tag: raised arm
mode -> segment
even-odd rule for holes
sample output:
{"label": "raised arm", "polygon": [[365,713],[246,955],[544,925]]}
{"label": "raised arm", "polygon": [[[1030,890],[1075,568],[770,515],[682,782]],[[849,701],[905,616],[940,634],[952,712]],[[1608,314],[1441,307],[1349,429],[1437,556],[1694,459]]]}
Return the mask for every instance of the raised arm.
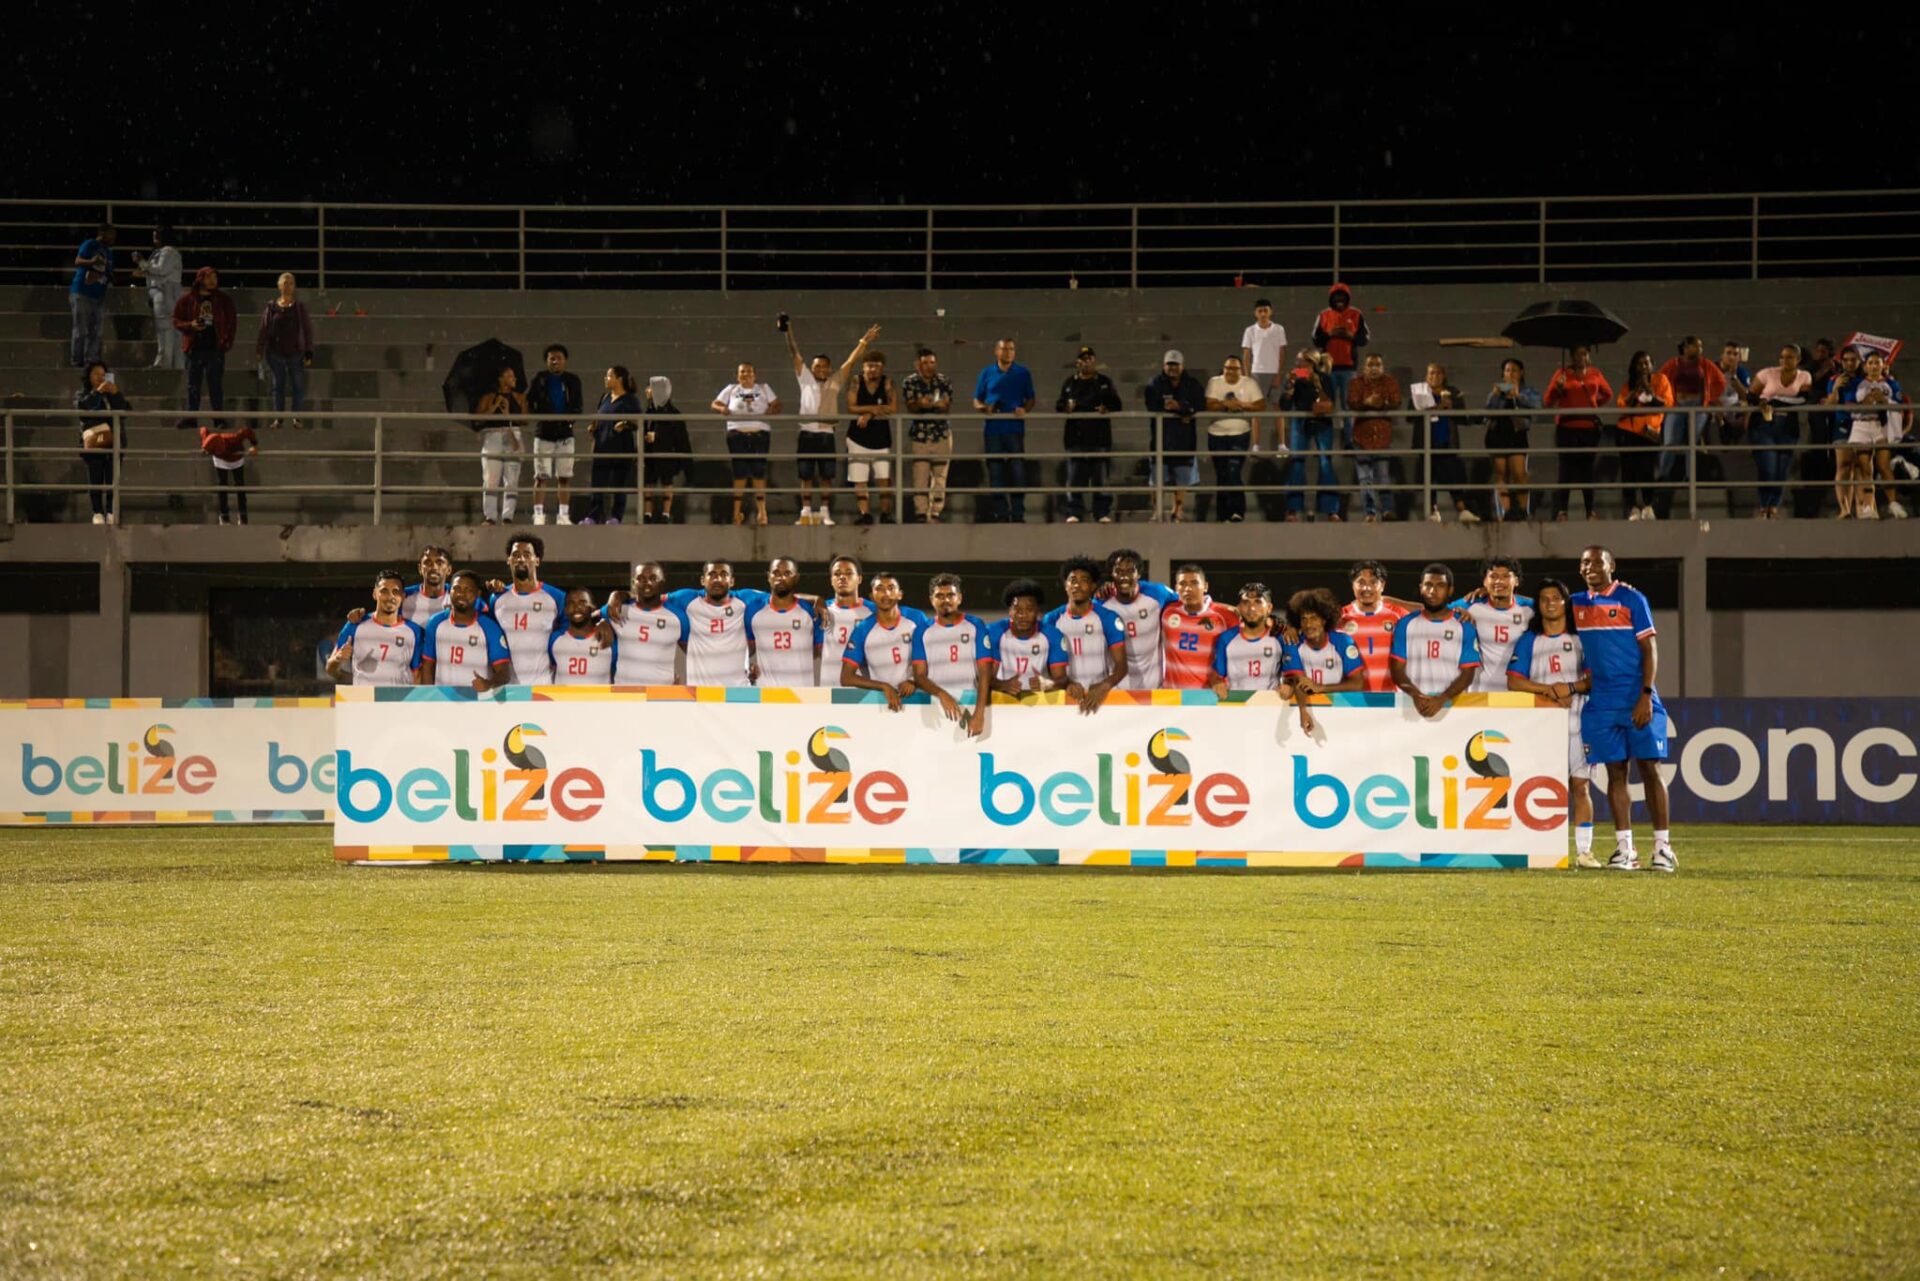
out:
{"label": "raised arm", "polygon": [[857,343],[841,366],[837,375],[840,380],[844,381],[850,376],[851,372],[862,359],[880,333],[880,326],[876,324],[869,327],[863,336]]}

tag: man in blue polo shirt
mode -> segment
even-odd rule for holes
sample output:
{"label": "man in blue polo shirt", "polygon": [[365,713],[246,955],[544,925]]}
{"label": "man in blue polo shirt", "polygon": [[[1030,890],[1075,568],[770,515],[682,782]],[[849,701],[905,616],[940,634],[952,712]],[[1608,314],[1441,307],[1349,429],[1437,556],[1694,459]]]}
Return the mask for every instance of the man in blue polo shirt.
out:
{"label": "man in blue polo shirt", "polygon": [[1606,548],[1595,545],[1583,549],[1579,569],[1588,589],[1572,596],[1574,617],[1591,680],[1591,691],[1581,717],[1581,733],[1588,765],[1607,764],[1607,790],[1616,832],[1616,850],[1606,867],[1615,870],[1638,870],[1631,829],[1630,763],[1637,763],[1653,831],[1652,870],[1671,873],[1678,867],[1670,842],[1668,796],[1657,765],[1668,757],[1669,718],[1656,690],[1657,654],[1654,623],[1645,595],[1615,580],[1615,560]]}
{"label": "man in blue polo shirt", "polygon": [[985,424],[985,452],[989,456],[986,465],[991,493],[985,496],[983,523],[1005,522],[1024,523],[1025,515],[1024,417],[1037,398],[1029,369],[1015,362],[1016,344],[1012,338],[1003,338],[995,345],[996,362],[982,370],[977,380],[973,401],[975,409],[983,413],[1011,413],[1013,417],[989,419]]}
{"label": "man in blue polo shirt", "polygon": [[115,239],[114,227],[103,223],[97,229],[95,236],[83,242],[75,255],[69,295],[72,316],[70,363],[76,368],[85,368],[92,362],[100,360],[103,315],[107,290],[113,279],[114,267],[112,249]]}

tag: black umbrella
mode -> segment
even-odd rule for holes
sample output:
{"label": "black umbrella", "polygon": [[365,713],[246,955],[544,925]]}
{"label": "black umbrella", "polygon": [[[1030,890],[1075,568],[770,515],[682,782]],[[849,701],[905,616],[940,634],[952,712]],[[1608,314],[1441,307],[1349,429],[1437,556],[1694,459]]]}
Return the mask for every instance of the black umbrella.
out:
{"label": "black umbrella", "polygon": [[501,369],[512,368],[516,375],[516,386],[524,392],[527,386],[524,356],[520,351],[493,337],[459,353],[454,359],[443,384],[444,404],[450,413],[461,414],[471,413],[481,398],[495,390]]}
{"label": "black umbrella", "polygon": [[1617,342],[1630,328],[1606,309],[1590,301],[1568,299],[1540,303],[1527,307],[1501,333],[1521,345],[1565,349]]}

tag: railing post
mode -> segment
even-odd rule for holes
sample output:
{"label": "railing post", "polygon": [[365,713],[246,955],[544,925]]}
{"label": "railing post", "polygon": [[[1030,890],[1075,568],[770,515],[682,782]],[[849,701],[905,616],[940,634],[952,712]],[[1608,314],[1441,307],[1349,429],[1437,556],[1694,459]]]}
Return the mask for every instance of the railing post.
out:
{"label": "railing post", "polygon": [[383,515],[384,455],[384,416],[376,415],[374,419],[373,442],[372,513],[372,523],[377,526],[382,523]]}
{"label": "railing post", "polygon": [[317,289],[324,294],[327,288],[326,267],[326,231],[325,208],[323,204],[317,208]]}
{"label": "railing post", "polygon": [[925,245],[924,288],[930,293],[934,287],[934,250],[935,218],[934,209],[930,205],[926,211],[924,241]]}
{"label": "railing post", "polygon": [[1129,288],[1134,291],[1139,290],[1139,210],[1136,205],[1130,208],[1130,247]]}
{"label": "railing post", "polygon": [[[633,496],[637,504],[637,523],[646,523],[648,509],[646,496],[647,490],[645,478],[647,426],[645,420],[648,391],[642,390],[642,416],[634,433],[636,470],[633,484],[635,491]],[[582,502],[582,511],[591,509],[592,497],[590,493]]]}
{"label": "railing post", "polygon": [[1153,516],[1153,521],[1157,523],[1163,518],[1163,484],[1164,476],[1163,453],[1163,433],[1150,414],[1148,422],[1151,439],[1150,480]]}
{"label": "railing post", "polygon": [[903,422],[898,429],[890,432],[890,451],[893,457],[892,480],[895,513],[894,518],[896,525],[907,524],[906,513],[907,506],[906,477],[908,451],[905,445],[905,427]]}
{"label": "railing post", "polygon": [[1432,481],[1433,475],[1432,416],[1424,418],[1421,435],[1422,445],[1421,457],[1422,467],[1422,504],[1420,519],[1425,519],[1436,511]]}
{"label": "railing post", "polygon": [[1750,221],[1750,279],[1757,281],[1759,277],[1760,253],[1760,197],[1756,194],[1751,198]]}
{"label": "railing post", "polygon": [[1547,200],[1541,199],[1538,203],[1538,283],[1545,284],[1547,277]]}
{"label": "railing post", "polygon": [[517,211],[517,290],[524,292],[526,288],[526,207],[520,207]]}
{"label": "railing post", "polygon": [[113,469],[110,501],[109,524],[119,525],[123,520],[122,483],[125,466],[123,438],[125,423],[118,410],[113,411],[110,418],[112,439],[111,446]]}
{"label": "railing post", "polygon": [[1688,497],[1689,519],[1698,521],[1698,498],[1699,460],[1697,444],[1697,433],[1704,425],[1704,414],[1700,426],[1696,426],[1695,416],[1688,414],[1685,418]]}
{"label": "railing post", "polygon": [[1341,260],[1342,210],[1340,203],[1333,204],[1332,223],[1332,276],[1336,281],[1340,278]]}
{"label": "railing post", "polygon": [[5,519],[8,526],[16,522],[14,433],[15,429],[14,414],[7,412],[4,418],[4,472],[5,494]]}
{"label": "railing post", "polygon": [[719,259],[720,289],[723,293],[727,291],[728,279],[728,240],[729,224],[727,211],[723,208],[719,214]]}

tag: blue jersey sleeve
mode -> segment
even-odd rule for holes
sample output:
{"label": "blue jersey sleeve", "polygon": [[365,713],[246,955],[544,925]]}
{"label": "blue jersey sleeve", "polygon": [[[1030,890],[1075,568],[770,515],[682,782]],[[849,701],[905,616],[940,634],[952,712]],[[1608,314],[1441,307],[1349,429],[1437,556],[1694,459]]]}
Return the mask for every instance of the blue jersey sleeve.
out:
{"label": "blue jersey sleeve", "polygon": [[924,639],[925,625],[916,626],[910,648],[909,657],[909,663],[927,664],[927,657]]}
{"label": "blue jersey sleeve", "polygon": [[850,636],[843,654],[843,664],[851,664],[859,671],[865,674],[867,670],[866,649],[867,640],[874,626],[876,619],[871,616],[857,624]]}
{"label": "blue jersey sleeve", "polygon": [[349,644],[357,632],[358,623],[349,622],[343,626],[336,640],[336,648]]}
{"label": "blue jersey sleeve", "polygon": [[1048,640],[1049,650],[1048,667],[1065,667],[1069,662],[1068,652],[1063,639],[1056,628],[1043,624],[1041,630]]}
{"label": "blue jersey sleeve", "polygon": [[441,610],[429,618],[423,629],[422,649],[424,658],[435,658],[437,654],[437,632],[440,626],[450,618],[450,610]]}
{"label": "blue jersey sleeve", "polygon": [[1511,674],[1517,674],[1524,678],[1530,678],[1533,652],[1535,645],[1536,633],[1530,630],[1519,635],[1506,670]]}
{"label": "blue jersey sleeve", "polygon": [[1123,626],[1118,618],[1107,610],[1097,610],[1097,615],[1101,619],[1107,647],[1126,644],[1126,634]]}
{"label": "blue jersey sleeve", "polygon": [[1043,615],[1040,621],[1042,627],[1049,630],[1057,630],[1059,621],[1066,611],[1066,605],[1061,605]]}
{"label": "blue jersey sleeve", "polygon": [[565,591],[551,584],[543,584],[543,590],[553,602],[555,611],[552,630],[557,633],[566,629],[567,625],[565,614],[565,607],[566,595]]}
{"label": "blue jersey sleeve", "polygon": [[1479,666],[1482,662],[1477,635],[1477,630],[1472,623],[1462,620],[1463,634],[1459,665],[1462,669]]}
{"label": "blue jersey sleeve", "polygon": [[989,643],[990,628],[977,616],[965,616],[965,621],[974,628],[976,640],[975,662],[997,660],[997,649]]}
{"label": "blue jersey sleeve", "polygon": [[1227,660],[1233,635],[1229,634],[1220,637],[1214,645],[1211,666],[1213,672],[1224,679],[1228,676]]}
{"label": "blue jersey sleeve", "polygon": [[550,633],[549,640],[546,646],[550,664],[556,663],[555,648],[557,641],[565,632],[557,630]]}
{"label": "blue jersey sleeve", "polygon": [[1304,662],[1301,658],[1297,645],[1286,643],[1283,639],[1282,646],[1282,675],[1304,675]]}
{"label": "blue jersey sleeve", "polygon": [[495,620],[490,617],[480,617],[478,621],[486,638],[489,664],[494,665],[510,662],[510,654],[503,631]]}
{"label": "blue jersey sleeve", "polygon": [[665,594],[663,600],[667,607],[684,618],[686,607],[705,593],[700,588],[683,588]]}
{"label": "blue jersey sleeve", "polygon": [[1644,595],[1636,590],[1629,589],[1625,594],[1629,610],[1630,619],[1636,638],[1654,634],[1656,630],[1649,605]]}
{"label": "blue jersey sleeve", "polygon": [[1342,681],[1357,674],[1363,674],[1365,670],[1365,662],[1357,646],[1351,638],[1336,632],[1333,638],[1338,647],[1342,663]]}
{"label": "blue jersey sleeve", "polygon": [[409,666],[409,670],[417,670],[424,656],[426,648],[425,632],[419,625],[408,621],[406,625],[414,637],[415,647]]}
{"label": "blue jersey sleeve", "polygon": [[1165,584],[1143,580],[1139,585],[1139,593],[1153,600],[1163,608],[1178,599],[1178,594]]}
{"label": "blue jersey sleeve", "polygon": [[1396,622],[1392,635],[1390,651],[1390,657],[1405,662],[1408,657],[1407,645],[1408,623],[1418,615],[1409,614]]}

